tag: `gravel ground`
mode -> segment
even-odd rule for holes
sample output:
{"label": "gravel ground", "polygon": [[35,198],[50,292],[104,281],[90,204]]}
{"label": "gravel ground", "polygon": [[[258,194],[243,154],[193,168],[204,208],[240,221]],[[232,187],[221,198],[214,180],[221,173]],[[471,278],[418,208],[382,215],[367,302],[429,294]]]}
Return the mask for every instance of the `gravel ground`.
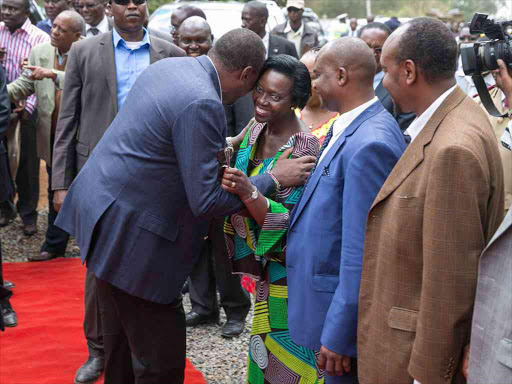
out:
{"label": "gravel ground", "polygon": [[[226,320],[225,313],[221,312],[221,325],[212,324],[199,326],[187,329],[187,356],[197,369],[202,372],[207,382],[213,384],[245,384],[246,365],[248,356],[248,346],[250,331],[250,325],[252,321],[252,309],[246,321],[246,328],[243,334],[238,338],[228,339],[221,337],[221,328]],[[31,237],[24,236],[21,221],[19,217],[12,223],[6,227],[0,229],[0,237],[2,244],[3,262],[26,262],[28,256],[38,254],[44,239],[47,223],[47,208],[39,209],[38,233]],[[79,250],[72,238],[69,244],[65,257],[79,257]],[[190,310],[190,301],[187,293],[184,298],[184,304],[186,313]]]}

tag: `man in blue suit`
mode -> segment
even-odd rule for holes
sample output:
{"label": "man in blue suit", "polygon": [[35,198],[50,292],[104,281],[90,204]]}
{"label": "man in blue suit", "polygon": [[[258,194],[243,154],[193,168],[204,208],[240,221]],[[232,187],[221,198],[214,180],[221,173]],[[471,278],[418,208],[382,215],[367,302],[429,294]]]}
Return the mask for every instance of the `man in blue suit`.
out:
{"label": "man in blue suit", "polygon": [[340,112],[340,116],[330,129],[323,144],[317,165],[306,185],[304,192],[292,215],[288,237],[288,247],[286,253],[289,295],[289,323],[290,335],[296,343],[319,352],[318,367],[327,371],[326,383],[357,383],[356,334],[359,290],[366,219],[371,205],[384,181],[405,149],[405,141],[395,120],[383,107],[374,94],[373,81],[376,64],[371,51],[362,40],[351,37],[345,37],[327,44],[319,53],[315,64],[313,85],[318,91],[328,110]]}
{"label": "man in blue suit", "polygon": [[[200,236],[206,232],[207,218],[224,215],[240,210],[243,205],[235,196],[223,191],[217,179],[218,172],[217,151],[224,146],[226,124],[223,103],[231,103],[252,89],[264,62],[265,48],[260,38],[250,30],[239,29],[226,33],[210,51],[208,56],[165,59],[150,66],[136,80],[120,110],[69,189],[55,224],[75,236],[88,270],[95,274],[102,315],[105,356],[105,384],[132,383],[172,384],[183,382],[185,363],[185,320],[180,291],[199,254]],[[303,183],[313,164],[312,158],[301,161],[285,159],[273,169],[279,183],[286,186]],[[264,193],[272,193],[276,186],[271,175],[262,175],[251,180]]]}

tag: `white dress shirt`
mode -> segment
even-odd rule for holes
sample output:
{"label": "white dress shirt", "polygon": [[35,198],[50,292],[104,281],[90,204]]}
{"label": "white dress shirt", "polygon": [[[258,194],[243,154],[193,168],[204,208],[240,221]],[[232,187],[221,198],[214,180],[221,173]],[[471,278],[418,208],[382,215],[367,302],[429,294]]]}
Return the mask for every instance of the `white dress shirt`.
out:
{"label": "white dress shirt", "polygon": [[375,97],[367,102],[339,116],[337,120],[334,122],[333,129],[333,135],[327,146],[322,153],[318,163],[320,163],[325,156],[328,152],[334,145],[338,139],[349,125],[365,110],[379,99]]}
{"label": "white dress shirt", "polygon": [[407,129],[404,134],[411,136],[411,144],[422,130],[442,103],[453,91],[456,87],[456,85],[446,91],[440,96],[419,116],[415,119]]}
{"label": "white dress shirt", "polygon": [[109,31],[109,25],[108,20],[106,15],[105,15],[101,22],[97,25],[94,27],[88,24],[84,24],[86,25],[86,38],[90,37],[95,36],[90,30],[92,28],[96,28],[100,31],[97,35],[105,33]]}
{"label": "white dress shirt", "polygon": [[284,33],[288,34],[287,35],[287,39],[295,44],[296,49],[298,54],[300,55],[301,53],[301,45],[302,37],[304,30],[304,24],[302,21],[301,27],[296,31],[294,31],[291,27],[290,22],[288,21],[284,30]]}
{"label": "white dress shirt", "polygon": [[266,33],[264,37],[262,39],[264,45],[266,50],[266,58],[268,58],[270,52],[269,51],[269,33]]}

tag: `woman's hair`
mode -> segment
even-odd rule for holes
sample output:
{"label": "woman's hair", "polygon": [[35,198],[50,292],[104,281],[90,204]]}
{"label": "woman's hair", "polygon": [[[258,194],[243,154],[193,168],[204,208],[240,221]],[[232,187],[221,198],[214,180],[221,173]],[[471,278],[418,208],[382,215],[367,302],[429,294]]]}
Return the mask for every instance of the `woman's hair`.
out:
{"label": "woman's hair", "polygon": [[305,107],[311,95],[311,79],[307,67],[297,59],[291,56],[282,54],[283,55],[278,55],[268,58],[265,62],[261,74],[262,74],[269,70],[273,70],[286,76],[293,81],[292,92],[292,104],[300,109]]}

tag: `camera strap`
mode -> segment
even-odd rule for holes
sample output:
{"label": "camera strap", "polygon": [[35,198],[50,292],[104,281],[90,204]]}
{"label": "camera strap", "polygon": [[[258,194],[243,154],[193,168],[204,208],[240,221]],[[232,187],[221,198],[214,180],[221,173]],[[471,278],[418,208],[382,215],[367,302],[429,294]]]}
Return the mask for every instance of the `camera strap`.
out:
{"label": "camera strap", "polygon": [[481,101],[483,105],[489,114],[495,117],[508,117],[507,113],[503,114],[497,109],[491,97],[486,84],[483,78],[480,73],[476,73],[472,75],[472,79],[474,83]]}

